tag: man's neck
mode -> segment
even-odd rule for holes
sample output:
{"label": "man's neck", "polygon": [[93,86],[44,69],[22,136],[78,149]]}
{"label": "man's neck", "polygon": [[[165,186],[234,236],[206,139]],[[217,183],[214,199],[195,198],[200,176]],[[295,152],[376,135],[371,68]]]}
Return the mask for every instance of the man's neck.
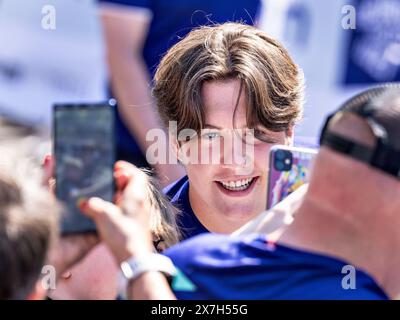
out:
{"label": "man's neck", "polygon": [[355,207],[346,208],[345,205],[339,206],[334,203],[313,197],[312,193],[307,194],[302,204],[296,212],[294,221],[279,238],[278,242],[292,247],[334,256],[346,261],[371,275],[391,298],[399,297],[400,293],[400,255],[395,253],[400,252],[400,234],[397,221],[391,221],[380,216],[383,212],[375,212],[375,219],[368,217],[363,220],[359,212],[352,212]]}

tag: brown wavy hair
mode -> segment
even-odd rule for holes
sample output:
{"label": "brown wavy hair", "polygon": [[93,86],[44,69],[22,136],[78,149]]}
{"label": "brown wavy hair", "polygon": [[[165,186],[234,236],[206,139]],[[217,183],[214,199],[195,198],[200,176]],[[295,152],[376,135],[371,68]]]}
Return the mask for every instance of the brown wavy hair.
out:
{"label": "brown wavy hair", "polygon": [[247,102],[247,123],[249,127],[260,125],[273,131],[285,131],[302,117],[303,105],[303,74],[301,70],[292,60],[283,46],[263,32],[254,27],[238,23],[226,23],[219,25],[201,27],[192,31],[184,38],[170,49],[161,61],[154,78],[153,93],[157,103],[159,113],[165,125],[170,121],[177,121],[178,131],[188,128],[198,131],[203,128],[204,120],[204,111],[201,93],[203,82],[220,80],[239,79],[246,94]]}

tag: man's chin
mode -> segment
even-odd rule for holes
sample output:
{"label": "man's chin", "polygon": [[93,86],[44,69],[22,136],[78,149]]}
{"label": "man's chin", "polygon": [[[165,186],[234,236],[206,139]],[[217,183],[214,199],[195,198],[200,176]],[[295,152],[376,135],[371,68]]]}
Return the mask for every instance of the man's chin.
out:
{"label": "man's chin", "polygon": [[223,206],[223,210],[221,210],[226,218],[230,220],[231,221],[244,221],[244,223],[248,222],[264,210],[262,210],[258,213],[255,207],[254,208],[254,203],[250,203],[246,204],[241,203],[236,205]]}

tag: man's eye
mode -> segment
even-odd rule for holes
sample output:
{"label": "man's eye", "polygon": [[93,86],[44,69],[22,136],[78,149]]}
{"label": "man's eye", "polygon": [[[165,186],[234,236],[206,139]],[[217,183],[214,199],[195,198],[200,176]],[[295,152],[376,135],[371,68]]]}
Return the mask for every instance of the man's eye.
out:
{"label": "man's eye", "polygon": [[259,129],[254,129],[254,135],[257,136],[262,136],[266,134],[265,132]]}
{"label": "man's eye", "polygon": [[201,136],[204,138],[208,140],[212,140],[217,138],[221,135],[217,132],[208,132],[206,133],[205,133]]}

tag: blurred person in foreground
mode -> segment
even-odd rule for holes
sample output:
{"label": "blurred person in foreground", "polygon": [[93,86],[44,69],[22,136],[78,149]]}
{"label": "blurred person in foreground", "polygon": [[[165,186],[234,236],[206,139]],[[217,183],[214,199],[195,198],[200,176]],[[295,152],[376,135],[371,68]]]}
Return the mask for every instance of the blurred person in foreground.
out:
{"label": "blurred person in foreground", "polygon": [[[50,248],[56,248],[56,252],[62,248],[58,242],[58,222],[60,214],[60,208],[53,197],[42,185],[42,170],[33,152],[43,140],[34,129],[13,122],[5,118],[0,118],[0,272],[1,276],[0,285],[0,299],[41,299],[45,297],[48,283],[44,276],[56,279],[56,274],[51,275],[47,271],[61,273],[73,263],[81,258],[91,246],[92,240],[96,238],[82,236],[65,238],[63,254],[65,259],[49,260]],[[43,269],[46,263],[51,263],[52,269]],[[78,246],[77,241],[82,241]]]}
{"label": "blurred person in foreground", "polygon": [[[204,299],[392,299],[400,296],[400,280],[398,273],[400,262],[399,210],[400,205],[400,85],[373,88],[353,98],[328,118],[321,134],[321,149],[316,159],[315,166],[308,189],[294,213],[295,219],[279,236],[269,238],[264,234],[256,234],[237,237],[209,234],[192,238],[169,249],[164,254],[171,259],[178,271],[173,272],[172,291],[168,285],[167,268],[143,268],[138,273],[135,263],[143,264],[150,252],[143,252],[143,242],[148,235],[132,231],[141,227],[146,230],[146,225],[141,223],[144,211],[136,211],[130,218],[123,214],[129,212],[126,207],[122,209],[98,199],[90,199],[82,209],[97,222],[103,238],[123,268],[130,268],[132,272],[125,272],[126,284],[125,289],[129,298]],[[132,232],[118,227],[126,220],[131,222]],[[154,290],[153,285],[157,285],[158,291]]]}
{"label": "blurred person in foreground", "polygon": [[[0,299],[41,299],[53,292],[57,283],[52,284],[49,280],[60,281],[60,277],[70,268],[84,258],[89,250],[93,255],[105,245],[98,244],[98,237],[94,235],[71,235],[59,237],[59,220],[61,213],[66,214],[48,189],[43,186],[43,171],[32,152],[41,140],[34,129],[13,123],[8,119],[0,118],[0,264],[0,272],[2,276],[0,283]],[[154,232],[151,240],[153,251],[163,250],[179,241],[179,233],[175,224],[175,211],[147,175],[136,169],[141,174],[146,184],[135,185],[135,189],[145,194],[141,200],[145,203],[147,224]],[[123,162],[117,162],[115,170],[115,176],[117,188],[116,201],[122,204],[126,201],[122,191],[128,183],[127,176],[132,168]],[[108,289],[112,292],[109,298],[115,298],[117,285],[115,277],[116,270],[109,282],[113,285]],[[98,266],[94,265],[93,270]]]}
{"label": "blurred person in foreground", "polygon": [[[98,243],[98,238],[95,234],[59,236],[59,220],[62,210],[52,194],[41,185],[41,169],[32,163],[26,158],[18,158],[2,157],[0,164],[0,269],[2,276],[0,283],[0,300],[34,300],[43,299],[57,287],[57,283],[52,281],[59,281],[62,274],[85,257],[88,252],[95,250]],[[164,249],[178,241],[178,234],[173,225],[173,214],[169,211],[168,202],[164,202],[151,183],[146,174],[137,169],[134,189],[145,195],[140,199],[146,211],[144,217],[150,221],[142,222],[155,231],[150,240],[150,249],[145,242],[141,246],[153,252]],[[117,167],[116,172],[116,179],[119,186],[125,188],[126,180],[123,174],[119,175]],[[131,191],[128,206],[132,209],[133,195]],[[121,193],[119,202],[123,205],[126,201]],[[110,282],[114,284],[116,292],[117,279],[113,278]],[[8,152],[7,148],[0,147],[0,151]],[[172,214],[167,217],[163,214]],[[160,210],[159,205],[164,207]],[[118,165],[123,166],[124,162]],[[130,168],[124,171],[129,172]]]}

